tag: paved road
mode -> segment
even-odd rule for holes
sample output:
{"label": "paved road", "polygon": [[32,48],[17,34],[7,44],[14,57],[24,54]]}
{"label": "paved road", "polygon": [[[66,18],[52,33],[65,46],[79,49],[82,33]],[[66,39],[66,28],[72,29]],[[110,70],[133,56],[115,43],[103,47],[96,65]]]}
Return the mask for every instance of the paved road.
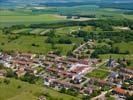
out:
{"label": "paved road", "polygon": [[86,45],[88,44],[93,45],[94,43],[89,41],[81,45],[72,52],[75,54],[75,52],[79,50],[80,49],[81,49]]}

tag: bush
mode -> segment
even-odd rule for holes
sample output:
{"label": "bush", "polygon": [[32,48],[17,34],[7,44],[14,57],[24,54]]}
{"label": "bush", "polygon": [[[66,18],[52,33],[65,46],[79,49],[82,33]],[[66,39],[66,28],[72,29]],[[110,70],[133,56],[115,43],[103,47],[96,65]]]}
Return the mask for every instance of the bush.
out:
{"label": "bush", "polygon": [[7,72],[6,77],[16,77],[17,76],[15,72],[14,73],[11,69],[7,69]]}
{"label": "bush", "polygon": [[29,82],[31,84],[35,84],[35,83],[37,79],[37,77],[36,77],[32,74],[26,73],[24,76],[20,77],[21,80],[27,82]]}
{"label": "bush", "polygon": [[18,85],[17,88],[20,89],[21,87],[21,85]]}
{"label": "bush", "polygon": [[4,83],[6,83],[8,85],[10,82],[10,80],[6,79],[4,79]]}

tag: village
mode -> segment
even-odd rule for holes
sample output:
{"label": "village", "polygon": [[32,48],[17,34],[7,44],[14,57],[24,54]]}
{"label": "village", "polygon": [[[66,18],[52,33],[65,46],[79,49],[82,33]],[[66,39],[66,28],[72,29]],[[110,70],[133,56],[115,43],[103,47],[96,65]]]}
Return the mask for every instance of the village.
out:
{"label": "village", "polygon": [[[50,52],[46,55],[41,55],[37,54],[27,53],[18,52],[10,54],[5,52],[1,52],[0,55],[0,62],[4,67],[12,69],[12,71],[16,74],[18,78],[23,76],[27,73],[34,75],[36,77],[41,77],[43,80],[43,85],[51,88],[61,92],[62,93],[64,93],[75,96],[79,94],[82,95],[91,96],[89,97],[93,100],[105,100],[105,96],[114,96],[115,98],[124,100],[128,95],[133,95],[133,69],[124,68],[119,66],[120,64],[115,60],[110,57],[110,58],[105,60],[88,58],[83,58],[81,59],[73,57],[58,56],[52,52]],[[87,75],[89,74],[96,71],[97,70],[106,70],[104,71],[109,70],[107,74],[106,73],[104,78],[90,77]],[[89,43],[92,47],[93,43],[92,42],[88,42],[84,44],[83,44],[75,50],[74,49],[74,53],[78,52],[79,53],[82,51],[86,50],[86,45]],[[0,72],[0,77],[5,77],[7,72],[3,69],[1,69]],[[123,63],[127,63],[125,59],[121,61]],[[106,66],[104,67],[106,68],[102,69],[101,66]],[[100,76],[101,72],[96,76]]]}

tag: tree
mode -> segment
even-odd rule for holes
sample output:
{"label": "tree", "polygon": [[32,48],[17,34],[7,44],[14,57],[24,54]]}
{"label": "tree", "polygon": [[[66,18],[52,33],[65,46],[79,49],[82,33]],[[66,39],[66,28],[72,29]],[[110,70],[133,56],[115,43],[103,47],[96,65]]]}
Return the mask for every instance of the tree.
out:
{"label": "tree", "polygon": [[56,46],[55,43],[52,43],[51,46],[51,48],[54,50],[58,48]]}
{"label": "tree", "polygon": [[31,45],[34,47],[39,47],[39,45],[38,44],[32,43]]}
{"label": "tree", "polygon": [[128,95],[130,96],[127,96],[126,100],[133,100],[133,95]]}
{"label": "tree", "polygon": [[7,72],[6,77],[17,77],[16,73],[10,69],[7,69]]}
{"label": "tree", "polygon": [[68,38],[63,38],[65,37],[61,38],[58,40],[58,43],[63,44],[71,44],[73,42]]}
{"label": "tree", "polygon": [[60,55],[62,51],[62,49],[58,49],[55,51],[53,52],[57,55]]}
{"label": "tree", "polygon": [[10,82],[10,80],[6,79],[4,79],[4,83],[9,84]]}
{"label": "tree", "polygon": [[91,97],[88,95],[87,96],[83,96],[82,100],[90,100]]}
{"label": "tree", "polygon": [[4,68],[3,64],[0,64],[0,69],[4,69]]}
{"label": "tree", "polygon": [[19,78],[22,79],[20,80],[27,82],[32,83],[30,84],[35,84],[35,83],[37,79],[33,74],[27,73],[23,76]]}
{"label": "tree", "polygon": [[17,88],[20,89],[21,87],[21,85],[18,85]]}
{"label": "tree", "polygon": [[51,30],[45,34],[46,36],[50,37],[54,37],[55,35],[55,30],[53,29]]}
{"label": "tree", "polygon": [[73,55],[71,50],[67,52],[67,56],[72,56]]}
{"label": "tree", "polygon": [[129,59],[127,62],[127,66],[130,66],[131,65],[131,61]]}
{"label": "tree", "polygon": [[54,45],[55,42],[53,38],[49,37],[44,41],[47,43],[53,43]]}
{"label": "tree", "polygon": [[66,89],[65,88],[61,88],[60,93],[65,93],[66,91]]}
{"label": "tree", "polygon": [[99,58],[98,54],[95,50],[91,55],[90,58]]}

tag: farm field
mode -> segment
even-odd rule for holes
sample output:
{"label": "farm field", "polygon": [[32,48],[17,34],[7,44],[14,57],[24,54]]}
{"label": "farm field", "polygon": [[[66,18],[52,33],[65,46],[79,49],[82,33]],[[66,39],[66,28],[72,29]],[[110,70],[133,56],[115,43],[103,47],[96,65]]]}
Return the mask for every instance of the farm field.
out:
{"label": "farm field", "polygon": [[61,35],[66,34],[68,34],[73,31],[77,31],[79,28],[78,26],[74,26],[72,27],[65,27],[56,29],[56,33]]}
{"label": "farm field", "polygon": [[109,17],[111,16],[113,18],[123,19],[125,18],[133,20],[133,15],[129,15],[123,14],[123,11],[119,9],[107,8],[99,8],[98,6],[94,5],[81,5],[83,6],[67,7],[47,7],[41,11],[32,11],[36,9],[34,8],[28,8],[28,7],[23,9],[21,8],[13,10],[4,9],[0,9],[0,27],[7,26],[9,26],[19,24],[23,24],[27,25],[35,23],[35,24],[40,23],[48,23],[62,21],[67,21],[69,20],[62,16],[60,16],[60,14],[67,15],[77,14],[82,15],[96,15],[97,18],[106,18],[107,16]]}
{"label": "farm field", "polygon": [[24,29],[15,30],[11,31],[11,33],[20,34],[18,33],[23,33],[31,31],[31,29],[29,28],[22,28]]}
{"label": "farm field", "polygon": [[[38,96],[38,94],[43,93],[43,94],[48,93],[54,98],[60,98],[58,99],[62,98],[64,100],[69,100],[67,99],[72,100],[70,99],[75,100],[80,100],[80,98],[71,96],[64,94],[58,92],[47,88],[39,85],[35,85],[20,81],[20,80],[12,79],[8,79],[10,82],[11,83],[7,84],[3,82],[4,80],[4,78],[0,78],[0,100],[37,100]],[[21,88],[18,88],[19,87]]]}
{"label": "farm field", "polygon": [[9,26],[11,25],[22,24],[28,25],[34,23],[46,23],[55,22],[62,21],[66,21],[66,19],[61,17],[59,17],[53,14],[40,14],[38,15],[11,15],[13,16],[5,15],[0,15],[0,25],[1,27],[4,26],[8,25],[6,26],[10,25]]}
{"label": "farm field", "polygon": [[63,11],[66,15],[67,13],[70,14],[74,13],[83,15],[88,14],[97,14],[95,15],[99,16],[103,14],[107,15],[111,15],[112,13],[112,16],[116,15],[114,16],[119,16],[119,14],[123,13],[119,10],[115,9],[112,10],[110,7],[110,9],[106,8],[99,8],[98,6],[94,5],[82,5],[83,6],[68,7],[70,8],[66,7],[61,7],[57,8],[58,10],[59,11],[63,13]]}
{"label": "farm field", "polygon": [[123,15],[123,17],[129,19],[133,20],[133,15]]}
{"label": "farm field", "polygon": [[[28,28],[23,28],[21,29],[17,29],[10,32],[13,33],[17,33],[15,34],[30,32],[28,33],[35,34],[40,34],[44,32],[44,33],[50,30],[51,29],[43,28],[34,28],[36,29]],[[60,35],[67,35],[71,33],[69,32],[77,31],[79,28],[79,26],[73,26],[71,27],[64,27],[55,29],[55,34]],[[87,29],[87,28],[86,27],[86,29]]]}

